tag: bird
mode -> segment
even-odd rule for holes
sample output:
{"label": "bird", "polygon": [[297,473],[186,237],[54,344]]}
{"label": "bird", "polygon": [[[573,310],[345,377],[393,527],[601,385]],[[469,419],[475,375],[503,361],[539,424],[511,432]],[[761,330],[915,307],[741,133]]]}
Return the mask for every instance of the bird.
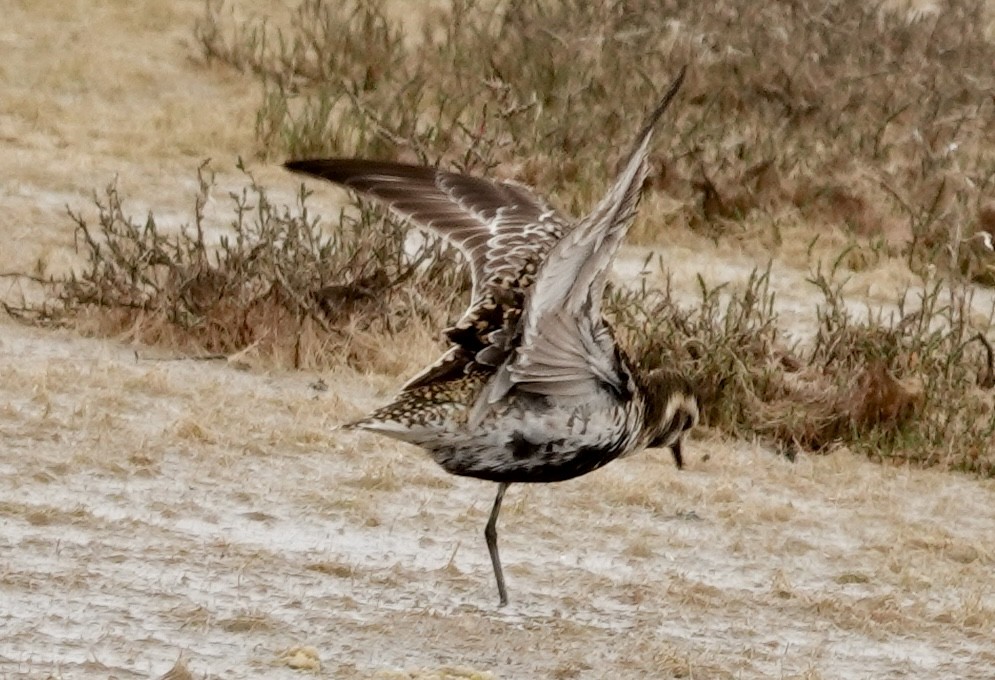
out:
{"label": "bird", "polygon": [[441,357],[405,384],[392,402],[343,427],[372,432],[422,447],[447,473],[497,482],[497,492],[484,532],[502,608],[509,601],[498,548],[497,523],[504,495],[511,484],[557,482],[578,477],[645,448],[670,448],[677,467],[683,466],[682,447],[688,433],[699,421],[699,401],[687,376],[662,367],[644,372],[619,344],[601,309],[611,264],[635,216],[648,173],[648,159],[654,127],[684,82],[685,66],[647,118],[612,185],[590,213],[580,219],[568,218],[528,187],[518,183],[462,174],[434,167],[352,158],[303,159],[285,162],[286,169],[344,186],[387,207],[393,214],[445,239],[459,250],[468,262],[472,282],[469,306],[460,319],[443,333],[448,345]]}

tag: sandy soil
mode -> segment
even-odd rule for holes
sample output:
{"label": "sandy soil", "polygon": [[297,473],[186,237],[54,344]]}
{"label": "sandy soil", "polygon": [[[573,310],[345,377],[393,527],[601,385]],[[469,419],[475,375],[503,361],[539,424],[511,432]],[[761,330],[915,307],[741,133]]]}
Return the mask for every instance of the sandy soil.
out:
{"label": "sandy soil", "polygon": [[[161,352],[0,321],[0,678],[157,678],[173,669],[171,678],[450,678],[894,678],[919,677],[990,678],[995,662],[995,592],[992,587],[995,483],[950,473],[883,467],[843,452],[788,462],[755,445],[701,434],[692,442],[689,469],[679,474],[665,452],[647,452],[578,480],[544,487],[511,487],[502,516],[501,543],[512,603],[499,611],[482,531],[495,489],[484,482],[449,477],[415,450],[373,437],[336,433],[334,425],[388,399],[397,378],[338,370],[320,374],[240,371],[235,363],[163,360]],[[2,195],[0,271],[30,269],[39,258],[49,271],[72,263],[72,229],[63,206],[86,210],[90,192],[118,175],[137,215],[149,208],[180,221],[190,212],[196,166],[213,157],[223,185],[239,186],[234,159],[252,154],[254,87],[237,74],[197,64],[190,30],[201,3],[8,2],[0,32],[0,119]],[[715,249],[689,253],[677,246],[670,258],[737,278],[750,262]],[[858,284],[859,303],[879,297],[903,275],[886,269]],[[254,164],[263,182],[289,194],[296,183],[273,166]],[[796,306],[804,273],[784,267],[775,274]],[[246,13],[268,3],[240,3]]]}

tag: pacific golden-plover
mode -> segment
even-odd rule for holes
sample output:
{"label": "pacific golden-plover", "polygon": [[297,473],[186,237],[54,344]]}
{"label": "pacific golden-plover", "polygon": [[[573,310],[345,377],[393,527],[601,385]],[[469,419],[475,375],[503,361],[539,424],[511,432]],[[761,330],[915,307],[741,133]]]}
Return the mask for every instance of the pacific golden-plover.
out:
{"label": "pacific golden-plover", "polygon": [[496,525],[504,493],[511,483],[561,482],[595,470],[614,460],[648,447],[669,447],[680,467],[682,440],[699,418],[698,400],[685,377],[662,369],[642,373],[618,344],[602,313],[602,301],[612,261],[634,217],[648,171],[648,157],[653,129],[683,82],[683,69],[644,125],[629,156],[606,196],[582,220],[569,220],[525,186],[426,167],[358,159],[295,160],[285,164],[288,169],[329,180],[382,202],[395,214],[447,239],[467,257],[472,277],[471,302],[461,319],[444,333],[451,345],[442,357],[406,384],[394,401],[346,427],[367,430],[421,446],[449,473],[498,482],[498,488],[485,533],[502,606],[508,599],[498,550]]}

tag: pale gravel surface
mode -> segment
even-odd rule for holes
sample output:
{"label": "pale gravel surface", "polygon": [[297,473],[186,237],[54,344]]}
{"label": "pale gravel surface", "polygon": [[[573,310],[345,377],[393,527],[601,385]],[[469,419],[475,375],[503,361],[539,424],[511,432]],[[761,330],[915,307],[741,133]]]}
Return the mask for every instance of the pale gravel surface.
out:
{"label": "pale gravel surface", "polygon": [[[482,531],[494,492],[492,484],[448,477],[418,451],[372,437],[336,433],[333,426],[387,400],[400,379],[338,370],[321,374],[245,371],[225,362],[162,361],[164,352],[26,327],[0,317],[0,678],[157,678],[179,659],[195,678],[396,677],[595,678],[990,678],[995,664],[995,483],[950,473],[883,467],[844,452],[790,463],[755,445],[700,433],[691,445],[689,470],[679,474],[666,452],[649,451],[576,481],[541,487],[511,487],[499,529],[512,604],[499,611]],[[192,1],[149,7],[43,1],[12,3],[1,26],[0,136],[3,140],[0,227],[8,246],[0,251],[0,271],[30,268],[39,256],[54,271],[74,262],[65,205],[86,210],[89,193],[119,175],[136,216],[151,208],[170,224],[188,220],[197,165],[212,156],[222,174],[212,210],[223,217],[225,191],[243,182],[232,170],[237,155],[251,156],[255,90],[236,74],[192,62],[189,26],[202,5]],[[683,243],[665,253],[682,280],[694,274],[742,282],[753,264],[736,249]],[[854,307],[888,298],[906,275],[889,270],[861,274],[853,284]],[[784,313],[804,324],[805,273],[775,264]],[[255,162],[257,177],[289,201],[296,185],[274,166]],[[266,2],[243,2],[244,11],[266,11]],[[625,273],[643,256],[633,252],[621,267]],[[320,376],[331,388],[321,393],[309,385]]]}

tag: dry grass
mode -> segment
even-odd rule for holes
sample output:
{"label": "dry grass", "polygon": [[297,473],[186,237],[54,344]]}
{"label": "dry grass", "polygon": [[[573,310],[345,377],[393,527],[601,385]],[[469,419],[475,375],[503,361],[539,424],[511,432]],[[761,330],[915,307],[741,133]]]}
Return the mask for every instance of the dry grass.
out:
{"label": "dry grass", "polygon": [[[948,289],[937,280],[915,297],[908,293],[897,301],[897,312],[858,320],[849,308],[833,273],[813,272],[810,281],[821,291],[823,300],[817,305],[818,330],[806,343],[788,343],[779,322],[767,271],[755,270],[743,290],[732,293],[700,283],[700,301],[690,308],[675,301],[670,288],[615,291],[612,308],[624,338],[647,367],[676,366],[693,376],[705,407],[703,422],[741,437],[761,436],[792,458],[798,450],[826,451],[840,444],[878,458],[947,466],[989,476],[995,473],[991,348],[971,314],[972,305],[965,288]],[[986,330],[993,321],[987,317],[980,326]]]}
{"label": "dry grass", "polygon": [[[992,320],[973,321],[962,277],[980,279],[989,270],[973,266],[995,181],[993,125],[995,78],[976,64],[995,61],[991,9],[980,2],[935,13],[851,3],[828,6],[812,2],[785,8],[729,5],[719,9],[679,6],[666,13],[654,3],[505,4],[467,1],[427,15],[416,41],[375,2],[341,3],[304,2],[285,31],[269,32],[263,24],[237,24],[226,37],[216,11],[208,13],[199,33],[205,56],[256,74],[267,89],[256,124],[265,151],[291,155],[364,155],[451,165],[462,170],[510,174],[557,193],[567,209],[578,213],[595,199],[613,171],[600,146],[583,140],[624,137],[627,120],[653,100],[654,87],[685,62],[693,62],[692,75],[676,113],[666,121],[647,203],[660,206],[659,192],[684,201],[673,220],[720,239],[737,230],[776,244],[790,237],[791,223],[839,229],[856,240],[835,261],[858,270],[883,257],[901,257],[928,278],[936,265],[953,275],[952,290],[929,279],[919,302],[898,299],[898,317],[854,321],[834,278],[812,274],[824,297],[811,346],[784,347],[765,276],[757,271],[743,293],[730,299],[702,285],[700,306],[681,310],[664,291],[623,292],[613,307],[635,350],[652,364],[677,364],[698,378],[710,423],[729,432],[769,437],[791,452],[845,443],[877,456],[993,473],[991,398],[979,389],[962,389],[984,373],[982,348],[972,337]],[[635,235],[650,244],[668,238],[644,218]]]}
{"label": "dry grass", "polygon": [[[265,90],[255,127],[263,155],[362,155],[450,165],[461,170],[515,176],[558,193],[565,208],[579,213],[595,199],[613,171],[592,139],[623,138],[660,83],[682,63],[692,62],[692,74],[660,143],[636,240],[661,244],[680,228],[714,237],[779,245],[828,227],[844,247],[824,275],[815,237],[804,251],[822,300],[813,311],[818,331],[806,342],[786,344],[766,272],[757,269],[738,293],[699,280],[700,297],[693,306],[677,304],[670,289],[624,288],[614,294],[610,310],[631,349],[649,366],[675,365],[695,377],[705,403],[705,423],[737,436],[762,436],[788,454],[843,445],[879,457],[993,474],[992,357],[985,335],[992,318],[975,318],[970,281],[987,281],[995,164],[992,146],[995,79],[977,64],[995,61],[987,5],[964,5],[937,14],[854,3],[777,8],[731,5],[706,12],[692,5],[661,12],[654,2],[613,3],[507,4],[467,0],[425,11],[416,36],[387,5],[369,0],[329,3],[308,0],[277,29],[262,21],[229,19],[224,4],[210,3],[195,32],[203,58],[253,75]],[[457,313],[467,284],[450,253],[431,240],[406,250],[405,231],[372,210],[347,211],[324,233],[311,215],[303,187],[294,208],[277,208],[253,177],[231,199],[234,218],[219,242],[206,235],[204,210],[213,184],[209,169],[202,167],[192,224],[176,234],[130,218],[114,185],[97,202],[97,225],[72,212],[83,268],[54,284],[56,303],[26,304],[13,312],[204,356],[300,367],[347,364],[360,371],[397,375],[423,362],[435,332]],[[842,294],[846,273],[898,258],[920,274],[923,285],[893,301],[898,313],[856,320]],[[650,216],[663,210],[675,225],[664,233]]]}
{"label": "dry grass", "polygon": [[[267,155],[356,155],[405,159],[511,175],[557,194],[566,208],[577,212],[591,204],[610,177],[614,162],[594,140],[622,140],[661,86],[683,63],[693,64],[681,103],[665,122],[650,186],[686,204],[674,217],[690,228],[719,237],[747,230],[777,246],[805,224],[804,236],[832,227],[918,265],[948,258],[984,226],[985,206],[995,186],[993,127],[995,77],[983,64],[995,62],[995,12],[987,2],[971,2],[945,8],[869,5],[856,0],[828,5],[813,0],[782,7],[730,2],[717,6],[676,3],[665,8],[647,0],[632,2],[499,3],[488,0],[463,0],[425,13],[415,40],[402,21],[377,2],[352,0],[342,3],[304,2],[279,32],[260,22],[227,23],[220,5],[212,5],[197,34],[205,57],[256,74],[267,89],[257,116],[257,134]],[[660,226],[643,219],[634,234],[646,243],[661,239]]]}
{"label": "dry grass", "polygon": [[[847,451],[870,437],[789,463],[762,446],[724,437],[716,426],[699,432],[687,450],[688,469],[678,474],[666,452],[648,452],[569,483],[511,490],[501,524],[503,553],[513,589],[512,608],[495,612],[490,567],[480,535],[494,492],[487,484],[447,476],[407,446],[334,432],[332,426],[381,401],[425,356],[437,327],[408,322],[395,358],[382,357],[370,332],[352,368],[333,352],[319,382],[308,373],[276,370],[239,371],[221,362],[152,361],[176,356],[175,344],[199,354],[196,324],[164,333],[162,350],[83,339],[73,332],[35,329],[0,319],[0,497],[4,634],[0,639],[0,676],[28,677],[290,678],[318,660],[322,675],[350,680],[384,677],[646,677],[647,672],[686,678],[991,677],[995,602],[990,591],[995,494],[992,480],[909,466],[875,465]],[[973,380],[984,368],[982,344],[969,339],[989,322],[957,301],[989,292],[939,275],[959,271],[967,282],[986,261],[981,250],[957,270],[948,250],[928,277],[908,273],[909,218],[894,198],[863,205],[886,216],[884,240],[787,212],[776,221],[764,209],[690,225],[703,197],[686,179],[648,195],[638,239],[670,247],[674,290],[614,303],[631,342],[662,328],[656,360],[676,356],[696,373],[707,366],[676,338],[714,338],[716,374],[739,376],[717,391],[708,416],[727,430],[753,436],[756,420],[735,421],[735,396],[781,384],[769,404],[777,411],[806,395],[794,381],[835,397],[860,381],[859,360],[883,357],[893,378],[924,397],[917,410],[937,413],[931,378],[963,374],[963,401],[975,399]],[[141,236],[150,207],[160,238],[175,244],[177,224],[197,222],[181,210],[198,190],[194,170],[205,155],[219,174],[204,229],[211,259],[236,214],[227,195],[253,183],[225,176],[225,160],[252,147],[253,77],[195,57],[190,29],[197,2],[156,6],[12,2],[0,31],[7,49],[0,133],[7,145],[1,226],[13,246],[0,252],[3,268],[29,270],[43,254],[41,276],[87,265],[87,248],[72,258],[74,222],[64,217],[68,202],[102,245],[103,224],[86,195],[118,173],[124,214]],[[852,241],[838,269],[822,268],[832,292],[847,279],[845,317],[818,318],[802,285],[810,251],[829,263]],[[721,49],[749,36],[709,23],[713,75],[742,55]],[[887,305],[910,280],[919,287],[895,318],[860,315],[855,298]],[[276,169],[253,168],[271,203],[295,203]],[[714,290],[734,264],[747,271],[774,253],[772,272]],[[104,333],[116,323],[99,304],[66,322]],[[560,194],[580,207],[601,188],[565,179]],[[238,352],[266,367],[293,363],[292,349],[264,352]],[[638,319],[668,293],[672,320]],[[573,140],[588,163],[604,143],[600,136]],[[272,3],[238,2],[241,17],[272,10]],[[921,307],[937,322],[924,332],[909,313]],[[553,151],[539,164],[553,173],[569,152]],[[394,22],[398,5],[411,20],[410,3],[384,2],[384,14]],[[171,112],[163,129],[152,127],[166,98]],[[579,171],[607,177],[612,159]],[[873,164],[855,185],[876,190]],[[799,346],[785,340],[801,327],[814,329]],[[695,266],[708,283],[690,300]],[[728,178],[707,174],[727,201]],[[971,441],[954,421],[951,446]],[[37,78],[76,68],[85,78]],[[514,162],[493,172],[524,177]],[[785,293],[805,308],[786,314]],[[720,2],[709,10],[755,12]],[[838,294],[814,296],[827,311]],[[438,17],[417,15],[418,24],[439,26]],[[405,34],[406,50],[417,47],[420,37]],[[738,346],[748,361],[732,366]],[[625,117],[619,139],[636,123]],[[624,34],[609,46],[623,52]],[[91,95],[73,90],[82,79]]]}
{"label": "dry grass", "polygon": [[182,657],[179,657],[176,661],[172,668],[157,679],[159,680],[195,680],[194,676],[188,669]]}
{"label": "dry grass", "polygon": [[[0,188],[4,208],[0,222],[6,245],[0,253],[0,272],[42,270],[43,274],[62,273],[79,263],[72,257],[72,228],[66,229],[65,206],[83,207],[94,190],[119,175],[121,191],[133,197],[133,207],[139,215],[154,207],[159,217],[186,208],[193,171],[206,156],[216,159],[216,167],[227,172],[236,154],[252,148],[256,89],[236,72],[207,65],[193,51],[192,25],[204,8],[198,1],[151,6],[86,0],[70,3],[16,0],[5,4],[0,39],[5,48],[0,70],[3,91],[0,134],[6,152],[0,158],[0,172],[7,179]],[[247,14],[272,5],[262,0],[240,2]],[[0,294],[6,293],[9,281],[0,281]]]}
{"label": "dry grass", "polygon": [[308,195],[302,186],[295,209],[273,205],[265,189],[247,174],[248,184],[240,194],[230,193],[233,216],[229,230],[213,241],[203,212],[213,188],[213,174],[205,164],[198,172],[199,189],[191,224],[176,233],[159,227],[153,214],[139,222],[129,215],[115,184],[96,199],[97,225],[91,225],[81,214],[69,211],[76,226],[76,245],[84,266],[50,283],[54,297],[39,305],[7,306],[8,311],[21,318],[46,323],[71,322],[83,331],[121,336],[205,358],[229,358],[302,368],[345,362],[361,369],[398,373],[397,353],[383,338],[405,333],[416,342],[432,333],[463,303],[468,282],[449,251],[430,238],[413,247],[406,246],[407,231],[375,210],[343,211],[330,233],[324,233],[306,206]]}

